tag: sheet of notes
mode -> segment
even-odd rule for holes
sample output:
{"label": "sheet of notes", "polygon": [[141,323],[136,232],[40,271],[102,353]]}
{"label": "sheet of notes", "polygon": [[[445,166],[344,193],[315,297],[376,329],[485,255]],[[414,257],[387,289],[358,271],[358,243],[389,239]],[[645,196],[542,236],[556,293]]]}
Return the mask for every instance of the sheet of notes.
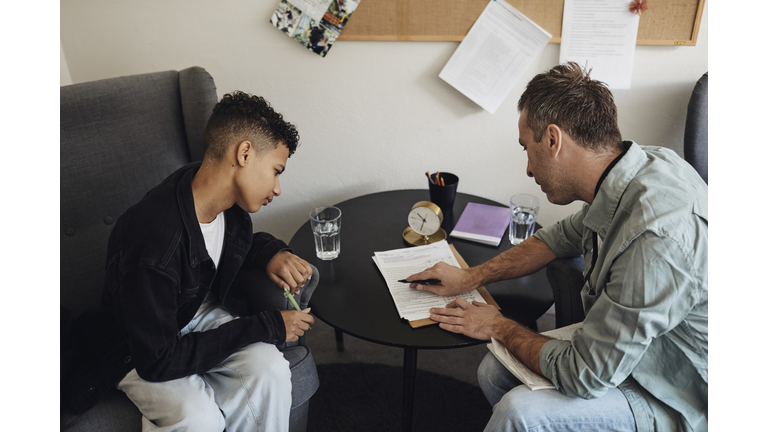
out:
{"label": "sheet of notes", "polygon": [[549,33],[504,1],[491,0],[440,73],[439,77],[493,115],[521,77],[539,55],[552,37]]}
{"label": "sheet of notes", "polygon": [[475,290],[455,296],[440,296],[428,291],[420,291],[410,288],[408,283],[402,283],[397,281],[429,268],[441,261],[456,267],[460,267],[447,242],[443,240],[434,244],[375,253],[373,259],[384,277],[394,301],[400,317],[410,321],[429,318],[429,310],[434,307],[443,308],[460,296],[469,302],[476,301],[484,302],[482,296]]}
{"label": "sheet of notes", "polygon": [[592,69],[591,78],[605,82],[612,89],[630,89],[637,34],[640,17],[629,10],[629,2],[621,0],[566,0],[564,4],[564,15],[562,29],[562,36],[559,59],[561,64],[567,61],[573,61]]}

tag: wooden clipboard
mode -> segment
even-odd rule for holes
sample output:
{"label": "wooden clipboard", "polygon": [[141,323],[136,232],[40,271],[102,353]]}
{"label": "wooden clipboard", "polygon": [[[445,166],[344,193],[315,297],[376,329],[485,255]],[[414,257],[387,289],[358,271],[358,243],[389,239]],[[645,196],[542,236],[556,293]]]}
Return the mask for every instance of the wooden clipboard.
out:
{"label": "wooden clipboard", "polygon": [[[501,309],[484,286],[480,286],[477,290],[487,304],[494,306],[497,310]],[[437,324],[437,322],[429,318],[419,320],[409,321],[409,325],[413,328],[418,328],[430,325]],[[465,261],[456,250],[453,244],[449,245],[462,270],[469,267]]]}

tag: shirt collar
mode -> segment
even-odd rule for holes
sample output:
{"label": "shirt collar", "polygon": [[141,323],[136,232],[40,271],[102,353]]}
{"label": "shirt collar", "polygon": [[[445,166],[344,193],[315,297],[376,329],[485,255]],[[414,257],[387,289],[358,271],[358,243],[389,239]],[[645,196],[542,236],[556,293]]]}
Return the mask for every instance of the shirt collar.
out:
{"label": "shirt collar", "polygon": [[586,227],[597,233],[601,238],[605,238],[607,231],[611,224],[617,208],[625,190],[643,163],[647,160],[647,156],[640,146],[631,141],[624,141],[625,151],[620,155],[607,167],[596,186],[593,204],[588,206],[583,222]]}

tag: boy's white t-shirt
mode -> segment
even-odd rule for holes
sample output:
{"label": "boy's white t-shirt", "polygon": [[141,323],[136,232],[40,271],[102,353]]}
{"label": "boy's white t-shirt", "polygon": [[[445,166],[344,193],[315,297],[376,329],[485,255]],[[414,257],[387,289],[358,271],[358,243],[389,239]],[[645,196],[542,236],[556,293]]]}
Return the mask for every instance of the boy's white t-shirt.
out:
{"label": "boy's white t-shirt", "polygon": [[[222,251],[225,234],[225,223],[224,212],[218,214],[211,223],[199,223],[204,239],[206,248],[210,257],[213,261],[215,267],[218,267]],[[210,290],[196,313],[195,318],[199,316],[204,311],[214,303],[218,301]]]}

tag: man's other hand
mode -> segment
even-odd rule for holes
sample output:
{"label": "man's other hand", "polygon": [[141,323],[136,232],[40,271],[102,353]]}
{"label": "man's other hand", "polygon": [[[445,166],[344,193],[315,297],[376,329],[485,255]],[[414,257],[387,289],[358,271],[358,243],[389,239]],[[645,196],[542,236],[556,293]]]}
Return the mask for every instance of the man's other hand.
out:
{"label": "man's other hand", "polygon": [[494,337],[495,331],[499,329],[505,319],[501,313],[494,307],[481,302],[475,301],[471,304],[462,298],[458,298],[449,304],[444,308],[432,308],[430,318],[434,321],[439,322],[440,327],[451,332],[458,333],[480,340],[489,340]]}
{"label": "man's other hand", "polygon": [[268,275],[281,289],[288,288],[292,294],[296,294],[302,288],[312,275],[312,270],[310,265],[304,260],[288,251],[281,251],[274,256],[268,265],[266,270]]}
{"label": "man's other hand", "polygon": [[441,281],[439,285],[423,285],[411,282],[410,287],[419,290],[423,290],[430,291],[439,295],[454,295],[469,291],[475,288],[470,282],[469,274],[467,270],[461,269],[441,261],[435,265],[419,273],[417,273],[406,278],[407,281],[416,280],[437,279]]}
{"label": "man's other hand", "polygon": [[295,310],[288,310],[280,311],[282,315],[286,330],[286,342],[292,342],[298,340],[299,337],[304,335],[305,331],[309,329],[310,325],[314,322],[314,317],[308,314],[311,308],[307,308],[300,312]]}

